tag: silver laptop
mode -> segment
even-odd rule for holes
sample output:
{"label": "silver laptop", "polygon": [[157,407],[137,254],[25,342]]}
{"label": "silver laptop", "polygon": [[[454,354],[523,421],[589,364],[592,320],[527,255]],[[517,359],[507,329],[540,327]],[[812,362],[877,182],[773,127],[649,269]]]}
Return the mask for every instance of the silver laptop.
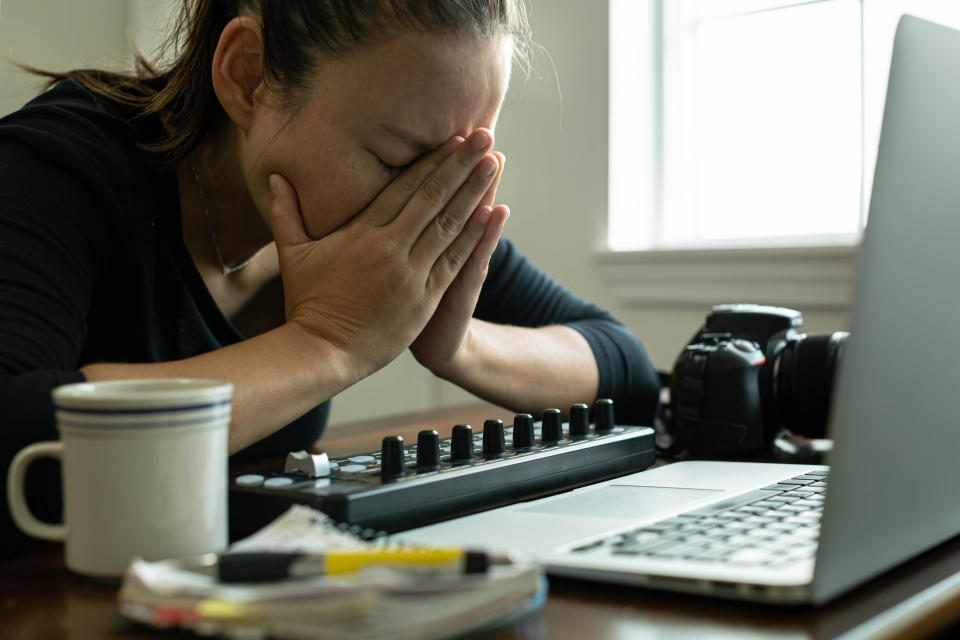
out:
{"label": "silver laptop", "polygon": [[960,494],[956,471],[960,463],[960,214],[960,32],[905,15],[897,30],[868,225],[860,251],[849,341],[839,368],[828,430],[835,443],[827,466],[696,461],[680,462],[538,500],[521,503],[406,532],[398,537],[410,542],[520,549],[540,560],[551,574],[772,602],[822,603],[960,532]]}

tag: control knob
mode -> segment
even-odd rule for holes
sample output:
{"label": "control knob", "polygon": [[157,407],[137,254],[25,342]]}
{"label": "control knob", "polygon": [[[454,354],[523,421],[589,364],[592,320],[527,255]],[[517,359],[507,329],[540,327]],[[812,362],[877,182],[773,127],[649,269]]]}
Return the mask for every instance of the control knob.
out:
{"label": "control knob", "polygon": [[498,419],[489,419],[484,422],[483,441],[483,450],[484,456],[488,458],[495,457],[503,454],[506,450],[505,441],[504,426],[502,420]]}
{"label": "control knob", "polygon": [[597,433],[608,433],[612,431],[615,425],[614,410],[613,400],[607,398],[597,399],[594,405],[595,419],[595,427]]}
{"label": "control knob", "polygon": [[581,439],[586,437],[589,433],[589,407],[585,404],[580,403],[572,405],[570,411],[569,431],[571,439]]}
{"label": "control knob", "polygon": [[451,460],[455,463],[462,463],[474,461],[474,442],[472,429],[471,425],[461,424],[453,426],[451,441]]}
{"label": "control knob", "polygon": [[406,470],[405,465],[405,453],[403,445],[403,439],[400,435],[383,437],[381,452],[381,477],[386,478],[393,478],[405,475]]}
{"label": "control knob", "polygon": [[516,450],[525,450],[534,446],[534,431],[532,414],[519,414],[514,417],[513,430],[513,448]]}
{"label": "control knob", "polygon": [[417,467],[423,469],[434,469],[438,467],[440,463],[440,447],[438,434],[436,430],[429,429],[420,431],[418,435],[417,448]]}
{"label": "control knob", "polygon": [[544,410],[542,416],[542,420],[541,439],[544,445],[555,444],[563,439],[562,424],[562,415],[559,409],[554,408]]}

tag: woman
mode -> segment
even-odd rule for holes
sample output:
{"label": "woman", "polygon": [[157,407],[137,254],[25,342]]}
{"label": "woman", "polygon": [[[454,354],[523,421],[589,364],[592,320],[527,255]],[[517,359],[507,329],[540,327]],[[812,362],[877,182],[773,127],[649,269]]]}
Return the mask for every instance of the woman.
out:
{"label": "woman", "polygon": [[[387,364],[407,348],[430,371],[500,405],[530,410],[613,396],[623,420],[651,422],[657,389],[656,378],[640,344],[607,313],[575,297],[537,270],[499,236],[510,212],[493,201],[505,158],[492,150],[494,128],[509,78],[512,58],[526,41],[523,7],[513,0],[433,1],[202,0],[184,3],[177,34],[178,56],[169,69],[156,70],[143,63],[136,78],[87,69],[54,75],[51,89],[0,123],[0,413],[4,464],[28,442],[56,438],[49,392],[65,382],[152,377],[204,377],[230,380],[235,386],[229,450],[262,453],[304,448],[320,437],[332,396]],[[41,468],[32,483],[42,500],[57,483]]]}

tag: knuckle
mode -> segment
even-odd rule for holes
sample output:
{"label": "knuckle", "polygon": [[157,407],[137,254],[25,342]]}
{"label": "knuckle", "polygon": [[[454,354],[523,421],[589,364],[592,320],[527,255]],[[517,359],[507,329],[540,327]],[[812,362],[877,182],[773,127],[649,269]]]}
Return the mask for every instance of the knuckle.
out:
{"label": "knuckle", "polygon": [[421,193],[428,202],[435,204],[442,204],[446,199],[446,190],[445,186],[437,176],[429,176],[420,186]]}
{"label": "knuckle", "polygon": [[444,254],[444,261],[450,273],[456,273],[461,270],[468,256],[460,247],[450,247]]}
{"label": "knuckle", "polygon": [[420,181],[415,173],[411,171],[402,173],[397,179],[397,182],[401,189],[406,193],[413,193],[420,185]]}
{"label": "knuckle", "polygon": [[447,156],[444,152],[443,148],[435,150],[433,153],[428,154],[425,159],[425,163],[434,167],[440,167],[443,163]]}
{"label": "knuckle", "polygon": [[461,223],[457,218],[445,210],[438,215],[435,220],[436,225],[442,235],[449,236],[454,236],[458,234],[461,228]]}
{"label": "knuckle", "polygon": [[444,288],[446,277],[438,272],[436,269],[430,272],[426,279],[424,287],[426,291],[431,292],[439,291]]}
{"label": "knuckle", "polygon": [[476,164],[476,160],[472,152],[464,150],[454,154],[459,165],[466,169],[471,169]]}
{"label": "knuckle", "polygon": [[403,253],[401,244],[398,238],[391,234],[389,235],[380,235],[376,239],[380,253],[385,259],[392,262],[397,261],[404,265]]}

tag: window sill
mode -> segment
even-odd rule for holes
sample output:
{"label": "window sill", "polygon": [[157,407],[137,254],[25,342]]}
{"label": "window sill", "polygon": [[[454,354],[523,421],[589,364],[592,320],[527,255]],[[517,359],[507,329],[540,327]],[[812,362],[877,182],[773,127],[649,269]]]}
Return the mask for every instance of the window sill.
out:
{"label": "window sill", "polygon": [[858,246],[797,247],[732,249],[691,249],[632,251],[605,251],[595,254],[595,262],[620,302],[627,307],[700,307],[729,302],[748,302],[792,307],[802,310],[814,309],[847,310],[850,304]]}

